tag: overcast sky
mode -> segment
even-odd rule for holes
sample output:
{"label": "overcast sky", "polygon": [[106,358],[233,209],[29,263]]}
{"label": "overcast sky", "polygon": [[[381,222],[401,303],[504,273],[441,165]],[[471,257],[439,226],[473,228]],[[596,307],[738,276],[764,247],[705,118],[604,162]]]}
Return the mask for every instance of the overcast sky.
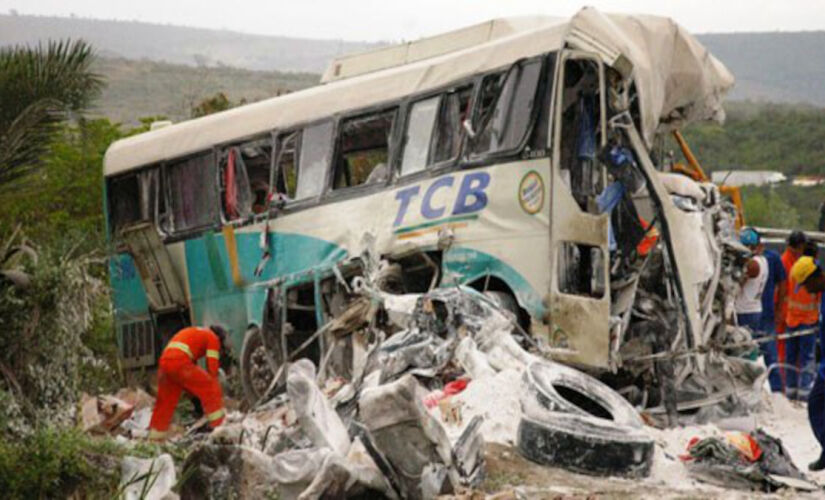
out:
{"label": "overcast sky", "polygon": [[589,0],[585,1],[547,0],[306,0],[293,1],[273,0],[43,0],[0,0],[0,12],[8,12],[13,9],[22,14],[57,15],[140,21],[232,30],[259,34],[332,39],[378,41],[411,40],[497,17],[539,14],[569,17],[584,5],[592,5],[605,11],[652,13],[672,17],[694,33],[746,31],[774,31],[825,30],[825,0]]}

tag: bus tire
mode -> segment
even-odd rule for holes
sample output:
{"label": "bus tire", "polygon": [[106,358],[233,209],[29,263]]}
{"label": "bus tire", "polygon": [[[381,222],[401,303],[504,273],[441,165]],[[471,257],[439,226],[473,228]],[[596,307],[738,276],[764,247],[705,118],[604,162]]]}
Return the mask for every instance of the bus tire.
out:
{"label": "bus tire", "polygon": [[654,442],[644,429],[643,423],[637,412],[622,396],[594,378],[570,367],[551,362],[535,362],[525,370],[522,398],[523,417],[520,422],[517,437],[517,445],[521,453],[530,460],[545,465],[559,466],[578,472],[600,475],[617,475],[629,477],[643,477],[649,475],[654,453]]}
{"label": "bus tire", "polygon": [[240,375],[244,398],[247,404],[251,406],[258,402],[270,384],[275,374],[275,369],[263,340],[263,336],[258,326],[253,326],[246,331],[243,342],[240,355]]}
{"label": "bus tire", "polygon": [[605,476],[645,477],[650,474],[654,452],[653,441],[642,436],[640,432],[630,431],[626,428],[616,427],[605,435],[602,428],[593,428],[586,419],[574,414],[555,414],[546,419],[522,418],[519,424],[517,436],[518,449],[525,458],[542,465],[560,467],[580,473]]}

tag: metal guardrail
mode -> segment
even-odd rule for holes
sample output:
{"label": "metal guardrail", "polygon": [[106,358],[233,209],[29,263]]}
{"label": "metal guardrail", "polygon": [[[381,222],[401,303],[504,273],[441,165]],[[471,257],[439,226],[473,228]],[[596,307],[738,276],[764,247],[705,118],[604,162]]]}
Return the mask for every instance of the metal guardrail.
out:
{"label": "metal guardrail", "polygon": [[789,339],[816,334],[820,331],[817,327],[798,331],[794,333],[760,337],[746,341],[727,344],[708,344],[685,350],[660,352],[628,359],[623,361],[630,362],[647,361],[661,359],[665,359],[716,352],[727,349],[747,347],[755,347],[761,344],[772,341]]}

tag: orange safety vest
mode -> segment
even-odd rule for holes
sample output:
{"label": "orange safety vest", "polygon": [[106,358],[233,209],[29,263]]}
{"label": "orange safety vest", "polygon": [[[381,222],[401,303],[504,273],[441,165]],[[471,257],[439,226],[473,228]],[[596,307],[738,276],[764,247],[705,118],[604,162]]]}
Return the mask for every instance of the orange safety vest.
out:
{"label": "orange safety vest", "polygon": [[795,327],[802,325],[814,324],[818,322],[819,318],[820,294],[811,294],[803,287],[798,285],[790,276],[790,269],[797,259],[786,250],[782,257],[783,264],[786,268],[788,279],[788,286],[786,302],[785,320],[787,327]]}

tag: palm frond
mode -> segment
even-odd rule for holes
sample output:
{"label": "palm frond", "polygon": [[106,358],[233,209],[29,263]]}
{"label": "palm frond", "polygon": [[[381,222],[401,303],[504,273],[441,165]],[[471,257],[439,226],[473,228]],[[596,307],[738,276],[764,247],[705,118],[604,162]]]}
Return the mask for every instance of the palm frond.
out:
{"label": "palm frond", "polygon": [[103,83],[101,76],[91,71],[90,65],[95,57],[91,46],[82,40],[70,41],[49,41],[45,46],[41,44],[34,48],[23,46],[0,49],[0,186],[27,174],[38,165],[40,159],[48,147],[49,141],[56,126],[72,114],[81,114],[89,108],[102,89]]}

